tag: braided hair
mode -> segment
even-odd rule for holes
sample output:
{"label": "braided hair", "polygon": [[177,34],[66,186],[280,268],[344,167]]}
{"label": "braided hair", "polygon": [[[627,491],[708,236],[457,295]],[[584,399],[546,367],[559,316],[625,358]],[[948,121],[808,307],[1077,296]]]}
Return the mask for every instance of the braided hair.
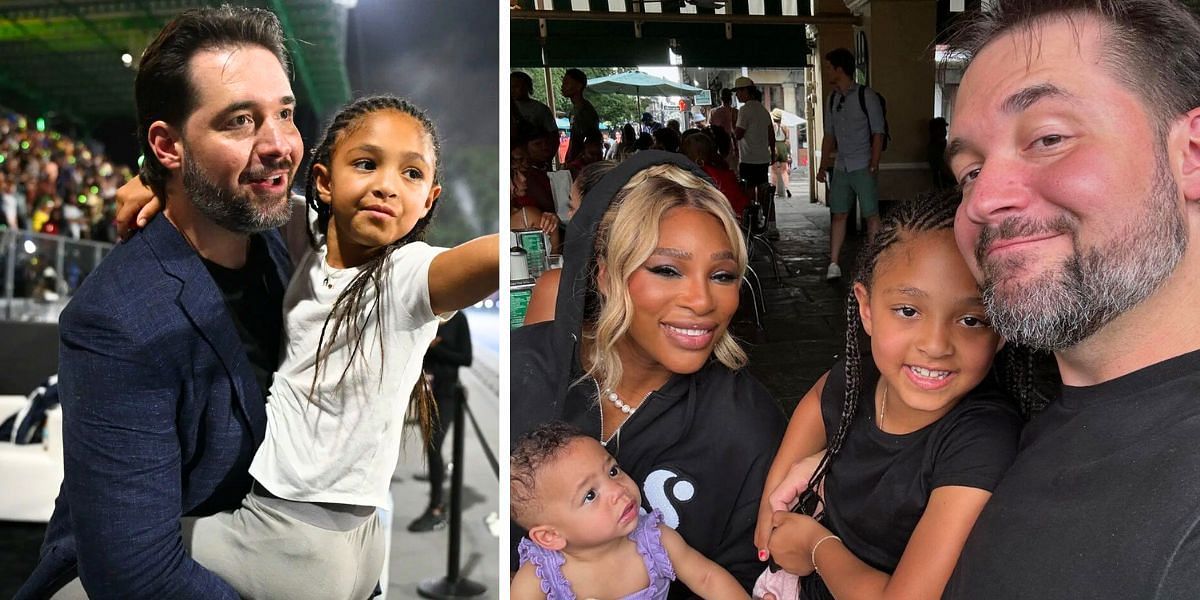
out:
{"label": "braided hair", "polygon": [[[381,298],[383,290],[381,282],[383,266],[395,250],[408,243],[423,240],[437,204],[436,200],[424,217],[418,220],[410,231],[397,240],[371,254],[348,285],[338,296],[321,329],[313,378],[309,393],[309,401],[315,401],[316,384],[320,379],[322,367],[327,363],[334,344],[326,344],[326,339],[335,340],[346,330],[351,338],[350,355],[336,385],[340,386],[344,381],[356,356],[361,357],[365,323],[377,310],[379,327],[385,328],[384,303],[377,301],[370,307],[370,313],[363,314],[362,308],[368,299],[367,290],[373,290],[375,299]],[[331,219],[332,209],[330,204],[322,202],[316,186],[316,165],[321,165],[330,173],[331,161],[338,142],[361,126],[366,116],[380,111],[391,110],[412,117],[428,136],[434,152],[433,186],[441,183],[441,164],[440,143],[435,126],[423,110],[403,99],[388,94],[357,99],[344,107],[333,119],[325,130],[321,143],[312,150],[309,168],[305,182],[305,195],[308,208],[316,213],[316,224],[309,232],[310,243],[315,250],[320,246]],[[427,443],[431,435],[433,419],[436,407],[425,379],[420,377],[410,400],[415,403],[422,434]],[[383,336],[379,336],[381,368],[384,360]]]}
{"label": "braided hair", "polygon": [[[878,233],[860,252],[856,274],[852,283],[861,283],[869,290],[881,255],[897,244],[903,243],[915,234],[952,229],[958,206],[962,200],[961,191],[955,190],[925,193],[913,200],[897,204],[881,222]],[[838,427],[809,482],[808,491],[813,494],[828,472],[831,462],[842,448],[864,392],[861,343],[864,334],[859,303],[851,285],[847,296],[845,313],[847,322],[844,360],[845,370],[845,394]],[[1050,374],[1044,370],[1048,358],[1052,363],[1052,355],[1014,344],[1006,344],[994,373],[1026,419],[1046,405],[1049,396],[1038,382],[1052,383]],[[812,507],[801,501],[802,508],[811,513]]]}

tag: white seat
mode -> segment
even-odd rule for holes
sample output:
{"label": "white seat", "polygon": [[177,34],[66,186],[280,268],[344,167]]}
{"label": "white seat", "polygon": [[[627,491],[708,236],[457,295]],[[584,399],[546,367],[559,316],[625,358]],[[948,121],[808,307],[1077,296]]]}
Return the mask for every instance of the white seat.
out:
{"label": "white seat", "polygon": [[[46,434],[41,444],[18,445],[7,441],[0,441],[0,481],[10,493],[0,494],[0,520],[34,522],[47,522],[51,516],[63,477],[62,412],[57,407],[47,412]],[[26,408],[28,401],[24,396],[0,396],[0,421]]]}

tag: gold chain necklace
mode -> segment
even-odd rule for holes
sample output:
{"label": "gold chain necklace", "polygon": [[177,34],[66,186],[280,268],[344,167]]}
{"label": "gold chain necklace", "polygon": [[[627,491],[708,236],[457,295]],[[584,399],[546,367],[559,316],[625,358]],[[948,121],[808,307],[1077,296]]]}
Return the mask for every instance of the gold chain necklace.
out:
{"label": "gold chain necklace", "polygon": [[886,406],[888,390],[888,387],[885,381],[885,384],[880,408],[879,427],[882,431],[883,428],[886,410]]}

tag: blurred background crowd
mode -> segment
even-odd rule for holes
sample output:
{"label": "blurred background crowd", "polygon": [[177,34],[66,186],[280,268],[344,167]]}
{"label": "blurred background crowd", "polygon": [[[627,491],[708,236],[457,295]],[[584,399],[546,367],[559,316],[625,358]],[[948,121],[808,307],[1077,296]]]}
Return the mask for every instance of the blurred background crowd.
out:
{"label": "blurred background crowd", "polygon": [[3,214],[0,229],[34,232],[111,243],[116,241],[114,221],[116,190],[132,176],[131,168],[124,165],[115,165],[100,151],[83,142],[47,128],[43,119],[33,119],[0,107],[0,206]]}

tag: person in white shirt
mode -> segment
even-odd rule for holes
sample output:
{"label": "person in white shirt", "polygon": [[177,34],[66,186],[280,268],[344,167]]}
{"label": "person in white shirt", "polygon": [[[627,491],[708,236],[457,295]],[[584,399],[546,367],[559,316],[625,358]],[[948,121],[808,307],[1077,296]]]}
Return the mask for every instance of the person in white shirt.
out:
{"label": "person in white shirt", "polygon": [[499,287],[499,241],[496,235],[484,236],[451,249],[431,247],[421,240],[441,191],[439,145],[433,125],[420,109],[393,96],[356,99],[335,117],[313,155],[306,188],[308,206],[317,216],[313,237],[315,248],[301,260],[284,299],[285,318],[282,363],[275,375],[267,407],[267,434],[249,469],[256,483],[239,509],[193,520],[185,526],[185,541],[194,560],[221,576],[245,598],[369,598],[383,569],[384,535],[375,510],[386,505],[411,396],[428,436],[433,400],[421,384],[421,363],[441,319],[486,297]]}
{"label": "person in white shirt", "polygon": [[769,166],[773,160],[775,140],[773,130],[773,124],[770,114],[762,104],[753,80],[747,77],[738,77],[733,88],[742,105],[738,111],[734,137],[738,142],[738,149],[740,158],[739,176],[747,185],[753,188],[768,181]]}

